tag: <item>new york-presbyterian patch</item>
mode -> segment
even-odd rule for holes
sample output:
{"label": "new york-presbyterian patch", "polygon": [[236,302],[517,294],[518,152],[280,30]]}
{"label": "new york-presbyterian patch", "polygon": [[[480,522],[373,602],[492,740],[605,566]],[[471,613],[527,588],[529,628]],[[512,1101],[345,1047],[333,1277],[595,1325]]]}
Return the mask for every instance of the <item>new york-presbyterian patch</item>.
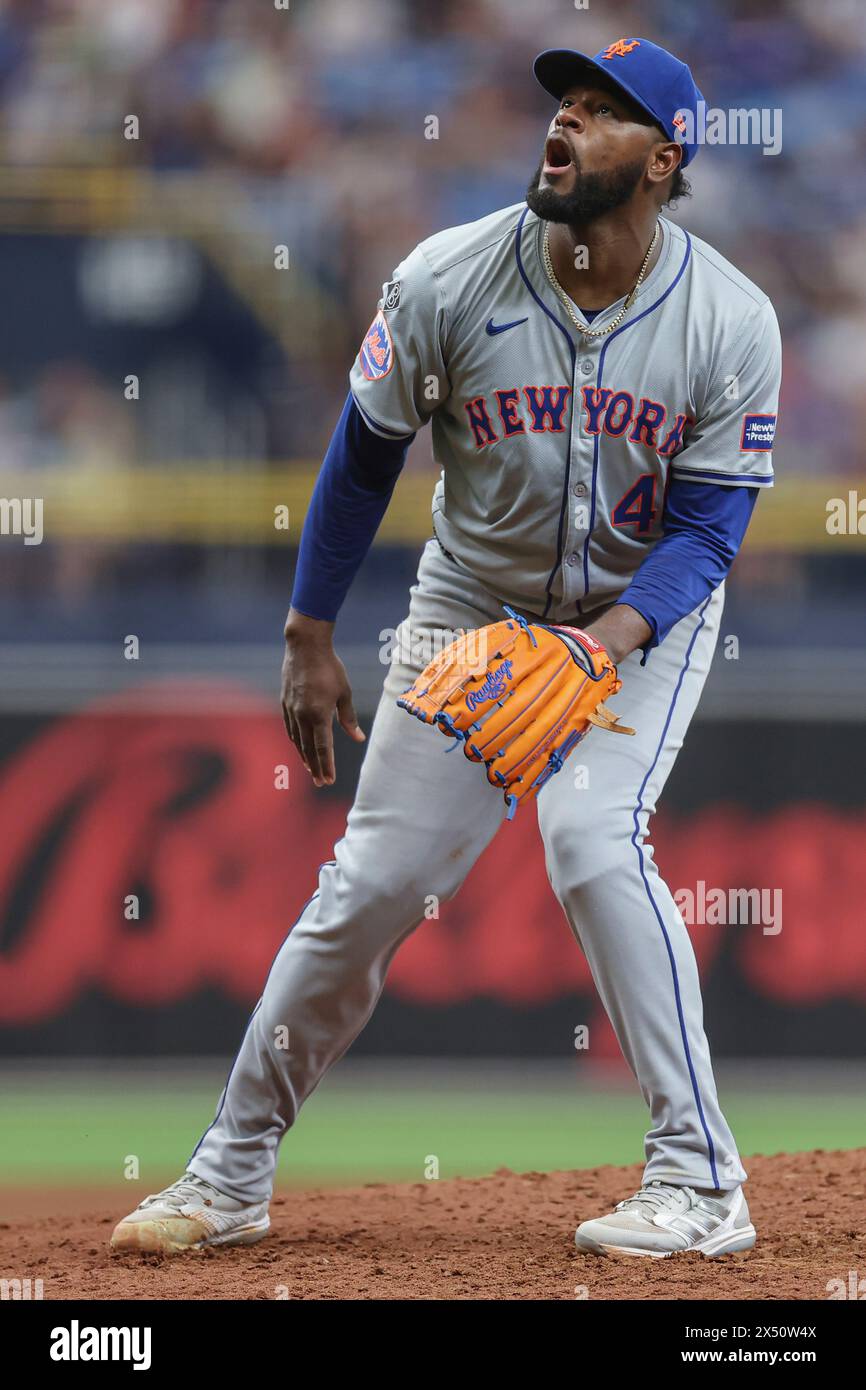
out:
{"label": "new york-presbyterian patch", "polygon": [[394,349],[390,331],[382,310],[379,310],[372,322],[363,341],[360,352],[360,363],[364,377],[372,381],[384,378],[391,370],[394,360]]}
{"label": "new york-presbyterian patch", "polygon": [[743,423],[740,448],[740,452],[765,451],[770,451],[773,447],[777,418],[776,414],[745,414]]}

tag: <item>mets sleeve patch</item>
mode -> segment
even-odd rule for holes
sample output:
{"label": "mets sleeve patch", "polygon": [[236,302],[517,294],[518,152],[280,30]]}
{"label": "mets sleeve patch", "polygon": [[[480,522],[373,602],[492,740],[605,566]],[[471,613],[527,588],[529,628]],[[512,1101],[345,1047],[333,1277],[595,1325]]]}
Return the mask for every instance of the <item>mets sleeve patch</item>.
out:
{"label": "mets sleeve patch", "polygon": [[360,365],[365,378],[372,381],[379,380],[388,375],[394,363],[394,347],[389,328],[383,313],[380,309],[372,322],[363,341],[360,352]]}

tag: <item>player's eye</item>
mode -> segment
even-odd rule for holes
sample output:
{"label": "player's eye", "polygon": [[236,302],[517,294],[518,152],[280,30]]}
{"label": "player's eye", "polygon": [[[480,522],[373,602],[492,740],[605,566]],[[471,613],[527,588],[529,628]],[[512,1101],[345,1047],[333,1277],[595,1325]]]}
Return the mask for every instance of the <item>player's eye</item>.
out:
{"label": "player's eye", "polygon": [[563,98],[560,105],[560,109],[563,109],[572,104],[571,100],[567,98]]}
{"label": "player's eye", "polygon": [[600,103],[597,109],[598,109],[599,113],[606,113],[615,114],[612,107],[611,107],[605,103]]}

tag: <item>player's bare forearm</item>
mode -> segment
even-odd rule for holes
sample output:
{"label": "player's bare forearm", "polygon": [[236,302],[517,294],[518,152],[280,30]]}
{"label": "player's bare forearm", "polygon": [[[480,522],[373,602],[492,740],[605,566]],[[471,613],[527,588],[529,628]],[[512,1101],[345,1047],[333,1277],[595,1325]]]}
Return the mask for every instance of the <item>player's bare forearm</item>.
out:
{"label": "player's bare forearm", "polygon": [[632,652],[646,645],[652,634],[652,628],[637,610],[626,604],[617,604],[600,618],[585,629],[590,634],[605,647],[612,661],[617,665]]}

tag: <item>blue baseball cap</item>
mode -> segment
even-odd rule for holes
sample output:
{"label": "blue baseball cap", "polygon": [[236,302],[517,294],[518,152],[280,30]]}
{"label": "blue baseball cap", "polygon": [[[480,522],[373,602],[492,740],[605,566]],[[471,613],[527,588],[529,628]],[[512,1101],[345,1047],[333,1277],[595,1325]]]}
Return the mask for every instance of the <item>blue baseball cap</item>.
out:
{"label": "blue baseball cap", "polygon": [[[537,81],[553,96],[559,99],[583,69],[602,73],[643,109],[671,140],[675,140],[683,148],[682,165],[687,165],[697,152],[698,144],[685,138],[690,126],[692,136],[697,130],[697,103],[703,99],[688,66],[666,50],[645,38],[621,38],[591,57],[574,50],[552,49],[544,51],[535,59],[533,67]],[[682,114],[691,112],[692,120],[687,124]]]}

